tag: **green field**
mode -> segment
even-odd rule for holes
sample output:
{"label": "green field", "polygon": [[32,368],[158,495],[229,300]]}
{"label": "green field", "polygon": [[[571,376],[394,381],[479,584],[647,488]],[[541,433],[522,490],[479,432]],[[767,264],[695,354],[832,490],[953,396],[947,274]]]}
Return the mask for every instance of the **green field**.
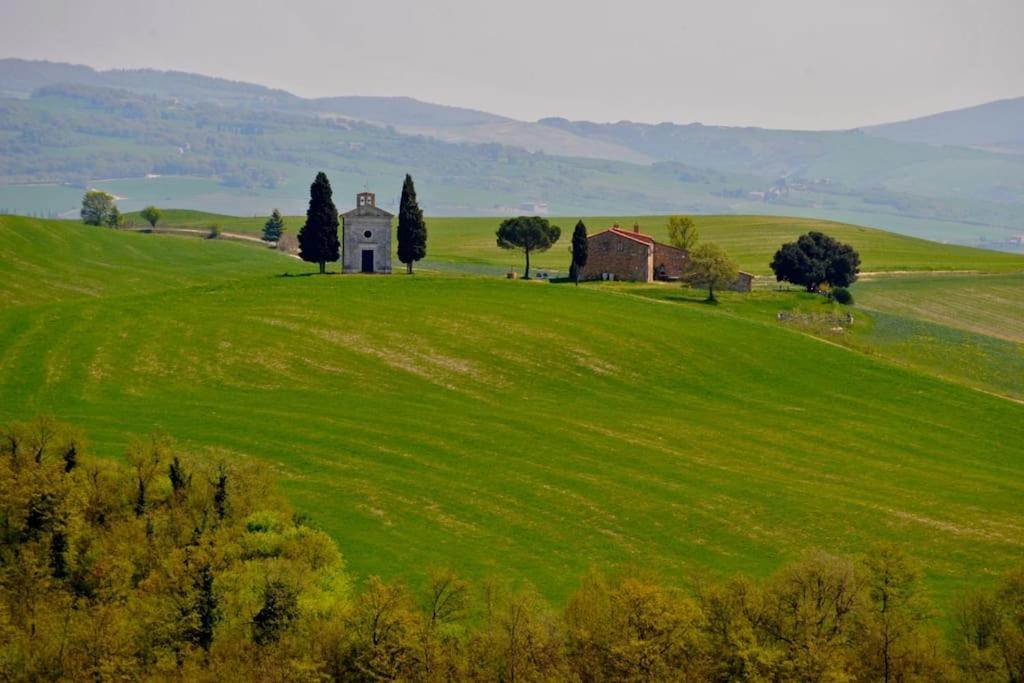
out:
{"label": "green field", "polygon": [[997,275],[966,275],[962,274],[928,275],[895,278],[891,277],[877,278],[858,284],[857,288],[861,303],[874,310],[913,317],[1014,342],[1024,345],[1024,272]]}
{"label": "green field", "polygon": [[[1024,256],[932,242],[876,229],[817,219],[769,216],[697,215],[694,219],[704,240],[720,243],[746,271],[761,275],[770,274],[769,264],[775,251],[783,242],[795,240],[799,235],[810,230],[818,230],[855,245],[862,257],[863,271],[944,270],[963,270],[1000,272],[1024,270]],[[495,246],[495,232],[502,218],[428,218],[429,244],[427,265],[446,268],[462,266],[469,271],[474,266],[486,267],[490,273],[509,268],[522,269],[522,257],[516,253],[500,250]],[[160,226],[205,228],[214,222],[229,231],[258,233],[262,228],[265,217],[237,217],[182,210],[166,210]],[[642,231],[666,241],[665,216],[626,216],[622,217],[584,217],[589,232],[596,232],[617,223],[627,228],[639,223]],[[537,267],[568,270],[567,242],[578,217],[561,217],[549,219],[562,228],[563,240],[548,252],[535,255],[532,261]],[[304,222],[303,216],[288,216],[286,227],[294,234]],[[143,222],[134,214],[136,222]]]}
{"label": "green field", "polygon": [[[93,229],[67,223],[1,217],[0,236],[0,420],[20,419],[46,411],[83,428],[99,454],[118,456],[132,435],[167,431],[186,447],[214,457],[260,458],[272,463],[294,503],[337,539],[353,573],[416,578],[430,565],[448,565],[472,577],[495,575],[530,581],[555,600],[565,595],[588,567],[634,564],[677,579],[701,571],[766,573],[810,547],[858,553],[879,539],[898,541],[924,562],[929,584],[943,603],[1024,558],[1024,405],[966,387],[967,382],[934,378],[912,341],[881,354],[873,345],[911,319],[882,311],[864,313],[864,331],[850,344],[776,322],[776,310],[821,305],[798,293],[764,292],[748,299],[733,295],[716,308],[677,288],[555,285],[456,275],[307,277],[316,266],[247,245]],[[866,270],[976,269],[1011,270],[1021,259],[869,232],[858,233]],[[784,232],[808,229],[804,222],[767,219],[745,232],[737,218],[700,218],[706,238],[722,240],[752,270]],[[431,220],[433,258],[508,260],[481,241],[460,254],[458,230],[483,236],[495,221]]]}

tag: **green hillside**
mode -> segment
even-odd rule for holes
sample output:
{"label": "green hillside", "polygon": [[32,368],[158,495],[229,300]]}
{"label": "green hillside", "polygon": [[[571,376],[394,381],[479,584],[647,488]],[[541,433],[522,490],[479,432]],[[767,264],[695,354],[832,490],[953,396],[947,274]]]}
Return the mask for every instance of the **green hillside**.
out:
{"label": "green hillside", "polygon": [[173,287],[206,286],[227,278],[266,273],[270,269],[281,268],[281,255],[256,248],[242,249],[222,242],[112,231],[106,228],[90,227],[67,221],[48,221],[26,218],[0,216],[0,307],[74,298],[144,293]]}
{"label": "green hillside", "polygon": [[1024,271],[999,275],[955,274],[924,275],[896,278],[888,277],[871,279],[856,285],[861,303],[875,310],[913,317],[1014,342],[1024,345]]}
{"label": "green hillside", "polygon": [[[857,553],[879,538],[901,542],[925,563],[929,583],[944,599],[1024,559],[1024,406],[842,347],[776,322],[769,308],[710,307],[688,300],[652,300],[617,287],[575,287],[450,275],[309,277],[310,265],[246,245],[89,229],[64,223],[1,218],[0,281],[0,422],[46,411],[82,427],[100,454],[119,456],[130,433],[168,432],[210,456],[263,458],[273,464],[293,502],[337,539],[355,575],[416,576],[428,565],[449,565],[470,576],[495,575],[531,580],[549,597],[563,597],[588,566],[635,564],[675,578],[701,571],[766,573],[809,547]],[[98,283],[85,293],[54,284],[62,280]],[[140,272],[154,273],[151,288]]]}
{"label": "green hillside", "polygon": [[[810,218],[731,215],[694,215],[703,240],[716,242],[725,247],[744,269],[757,274],[770,274],[769,264],[775,251],[783,242],[793,240],[808,230],[819,230],[854,245],[861,255],[863,271],[944,270],[962,270],[1000,272],[1024,270],[1024,256],[933,242],[866,227]],[[428,262],[436,264],[458,264],[522,269],[521,256],[498,248],[495,243],[495,232],[502,219],[493,217],[456,218],[446,217],[428,217],[429,240]],[[259,233],[266,217],[238,217],[192,211],[167,210],[160,225],[186,227],[205,227],[215,222],[226,230]],[[644,232],[666,241],[666,216],[592,216],[583,218],[591,233],[618,224],[628,229],[637,223]],[[535,255],[532,261],[537,266],[567,270],[568,260],[566,249],[571,231],[579,217],[559,217],[549,219],[563,229],[563,240],[548,252]],[[288,216],[286,226],[294,234],[304,222],[303,216]],[[141,222],[136,213],[132,215],[136,222]]]}

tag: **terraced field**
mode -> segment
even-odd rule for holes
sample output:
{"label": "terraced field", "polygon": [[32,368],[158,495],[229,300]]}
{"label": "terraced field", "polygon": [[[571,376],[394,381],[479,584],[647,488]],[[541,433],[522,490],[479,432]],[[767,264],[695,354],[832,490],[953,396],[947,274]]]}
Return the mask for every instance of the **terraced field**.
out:
{"label": "terraced field", "polygon": [[[916,366],[833,343],[775,321],[775,306],[801,306],[800,294],[770,293],[776,300],[703,305],[691,297],[653,299],[619,287],[554,285],[455,275],[315,277],[311,265],[251,246],[156,235],[125,234],[55,222],[0,219],[0,420],[22,419],[45,410],[84,428],[97,452],[117,457],[130,434],[163,431],[211,458],[260,458],[276,469],[293,501],[337,539],[354,574],[417,577],[429,565],[447,565],[471,576],[495,575],[531,581],[553,599],[563,596],[589,566],[639,565],[671,577],[742,571],[762,575],[811,547],[856,553],[878,538],[899,541],[923,561],[940,603],[1024,559],[1024,405],[931,376]],[[1007,264],[1000,255],[928,246],[957,264]],[[914,268],[916,245],[892,261],[874,260]],[[761,247],[751,239],[750,261]]]}

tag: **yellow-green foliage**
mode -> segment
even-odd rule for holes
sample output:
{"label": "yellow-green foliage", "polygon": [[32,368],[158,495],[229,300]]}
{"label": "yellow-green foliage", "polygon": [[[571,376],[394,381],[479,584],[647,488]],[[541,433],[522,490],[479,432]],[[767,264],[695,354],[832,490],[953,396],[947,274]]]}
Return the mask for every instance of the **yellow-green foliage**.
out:
{"label": "yellow-green foliage", "polygon": [[1011,572],[991,591],[974,593],[960,603],[949,650],[939,633],[915,563],[894,546],[880,545],[858,560],[813,551],[759,583],[739,576],[728,581],[698,580],[686,591],[636,571],[611,576],[591,570],[560,612],[551,608],[533,590],[485,581],[477,590],[449,571],[431,571],[421,591],[371,577],[353,593],[334,543],[291,513],[264,472],[250,465],[188,457],[166,438],[133,441],[124,464],[84,456],[81,436],[48,418],[0,429],[0,676],[5,680],[294,680],[527,681],[890,680],[894,681],[1017,680],[1024,664],[1024,568]]}
{"label": "yellow-green foliage", "polygon": [[[71,431],[45,418],[4,428],[0,448],[0,629],[8,634],[0,653],[0,678],[102,680],[129,678],[145,672],[157,678],[206,668],[210,662],[253,661],[252,621],[263,605],[267,581],[282,581],[299,596],[296,623],[265,649],[269,665],[284,673],[316,643],[319,622],[338,619],[349,595],[342,562],[336,547],[323,533],[292,519],[288,508],[260,469],[249,463],[206,461],[185,456],[168,440],[153,438],[131,444],[126,466],[82,456],[82,440]],[[173,487],[169,473],[172,461],[183,475]]]}

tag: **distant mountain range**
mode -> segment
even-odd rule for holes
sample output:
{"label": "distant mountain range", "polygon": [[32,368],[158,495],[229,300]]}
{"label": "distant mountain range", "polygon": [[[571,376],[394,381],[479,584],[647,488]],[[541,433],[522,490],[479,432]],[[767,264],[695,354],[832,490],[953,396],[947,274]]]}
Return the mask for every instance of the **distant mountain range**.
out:
{"label": "distant mountain range", "polygon": [[864,129],[867,133],[889,139],[937,145],[953,145],[1024,154],[1024,97],[1018,97],[904,121],[868,127]]}
{"label": "distant mountain range", "polygon": [[323,167],[337,177],[346,192],[367,182],[388,182],[414,170],[428,209],[434,213],[499,214],[546,206],[553,213],[755,212],[812,215],[861,222],[935,238],[970,243],[1006,243],[1024,231],[1024,97],[901,122],[842,131],[795,131],[688,124],[597,123],[550,118],[531,123],[476,110],[432,104],[409,98],[357,97],[301,98],[282,90],[187,73],[146,70],[99,71],[80,65],[0,58],[0,210],[24,210],[30,195],[34,210],[66,210],[72,193],[15,190],[29,182],[79,186],[151,176],[190,178],[190,183],[161,181],[127,191],[126,205],[151,200],[236,212],[262,211],[272,205],[299,209],[310,170]]}

